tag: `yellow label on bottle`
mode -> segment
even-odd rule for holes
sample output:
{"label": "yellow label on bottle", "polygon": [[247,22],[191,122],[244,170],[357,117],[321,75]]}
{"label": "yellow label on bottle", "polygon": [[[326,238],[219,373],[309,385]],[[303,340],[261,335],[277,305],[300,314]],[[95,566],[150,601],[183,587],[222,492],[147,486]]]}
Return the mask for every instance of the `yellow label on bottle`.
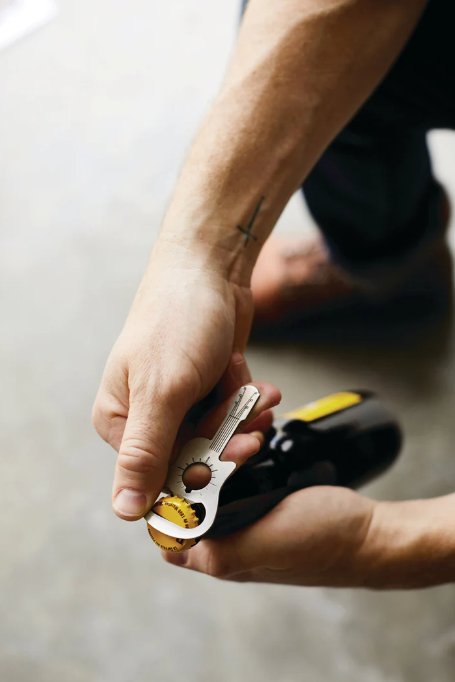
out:
{"label": "yellow label on bottle", "polygon": [[316,420],[338,412],[342,410],[360,403],[363,397],[357,393],[344,391],[332,394],[308,404],[284,415],[285,418],[302,420],[306,422],[311,422]]}

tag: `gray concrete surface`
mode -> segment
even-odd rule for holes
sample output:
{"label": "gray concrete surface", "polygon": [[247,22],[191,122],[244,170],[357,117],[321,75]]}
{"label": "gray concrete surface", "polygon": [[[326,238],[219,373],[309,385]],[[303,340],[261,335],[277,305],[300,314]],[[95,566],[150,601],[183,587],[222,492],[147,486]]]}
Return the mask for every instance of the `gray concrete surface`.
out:
{"label": "gray concrete surface", "polygon": [[[161,218],[182,156],[198,119],[219,82],[234,32],[237,6],[227,0],[122,1],[118,0],[60,0],[60,16],[49,26],[0,55],[1,368],[1,444],[0,679],[5,682],[115,682],[186,679],[192,682],[255,680],[326,682],[451,682],[455,677],[455,598],[453,587],[390,594],[225,584],[163,565],[142,524],[126,525],[111,515],[109,498],[114,456],[92,431],[88,415],[106,354],[121,326]],[[251,348],[250,357],[256,376],[272,380],[282,388],[286,408],[338,388],[361,385],[382,392],[403,420],[408,442],[398,466],[366,492],[386,499],[444,494],[454,487],[454,345],[451,330],[412,338],[395,345],[300,345]],[[438,171],[453,191],[455,178],[454,138],[440,132],[432,139]],[[298,229],[305,222],[299,201],[294,200],[282,219],[280,229]]]}

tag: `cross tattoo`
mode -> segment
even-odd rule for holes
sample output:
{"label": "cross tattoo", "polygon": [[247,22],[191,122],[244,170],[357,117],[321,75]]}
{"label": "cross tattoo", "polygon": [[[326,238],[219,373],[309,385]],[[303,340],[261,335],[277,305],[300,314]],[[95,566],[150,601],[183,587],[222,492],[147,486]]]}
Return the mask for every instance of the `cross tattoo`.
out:
{"label": "cross tattoo", "polygon": [[261,206],[265,198],[266,197],[262,196],[259,201],[255,208],[253,213],[246,227],[246,228],[238,224],[237,228],[244,236],[244,244],[245,248],[251,237],[257,242],[257,236],[253,234],[252,229],[257,216]]}

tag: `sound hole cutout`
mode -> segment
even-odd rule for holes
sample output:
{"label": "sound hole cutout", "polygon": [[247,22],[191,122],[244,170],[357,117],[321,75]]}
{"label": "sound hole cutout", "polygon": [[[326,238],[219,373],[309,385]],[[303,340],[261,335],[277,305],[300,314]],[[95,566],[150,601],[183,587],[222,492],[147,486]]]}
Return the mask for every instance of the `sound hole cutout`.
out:
{"label": "sound hole cutout", "polygon": [[196,462],[189,465],[182,474],[182,481],[185,487],[185,492],[189,493],[193,490],[199,490],[205,488],[210,482],[212,478],[212,471],[209,465],[203,462]]}

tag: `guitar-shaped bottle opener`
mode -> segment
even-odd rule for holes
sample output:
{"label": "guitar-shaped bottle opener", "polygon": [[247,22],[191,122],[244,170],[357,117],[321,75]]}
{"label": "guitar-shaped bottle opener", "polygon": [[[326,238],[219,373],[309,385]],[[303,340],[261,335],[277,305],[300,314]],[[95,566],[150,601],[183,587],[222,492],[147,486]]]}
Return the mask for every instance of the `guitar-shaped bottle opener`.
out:
{"label": "guitar-shaped bottle opener", "polygon": [[[155,539],[152,529],[166,536],[177,538],[181,541],[194,540],[205,534],[213,524],[217,512],[220,490],[226,480],[236,468],[236,463],[220,460],[222,453],[241,422],[247,418],[260,397],[258,389],[250,384],[241,387],[224,420],[212,439],[198,437],[191,440],[184,446],[179,456],[171,466],[163,490],[151,511],[145,516],[151,537]],[[191,467],[197,464],[207,468],[210,479],[203,487],[190,489],[185,482],[185,472]],[[197,518],[194,523],[187,523],[180,502],[190,509],[192,505],[203,506],[200,524]],[[165,505],[167,499],[169,502],[168,507],[172,507],[176,523],[155,512]]]}

